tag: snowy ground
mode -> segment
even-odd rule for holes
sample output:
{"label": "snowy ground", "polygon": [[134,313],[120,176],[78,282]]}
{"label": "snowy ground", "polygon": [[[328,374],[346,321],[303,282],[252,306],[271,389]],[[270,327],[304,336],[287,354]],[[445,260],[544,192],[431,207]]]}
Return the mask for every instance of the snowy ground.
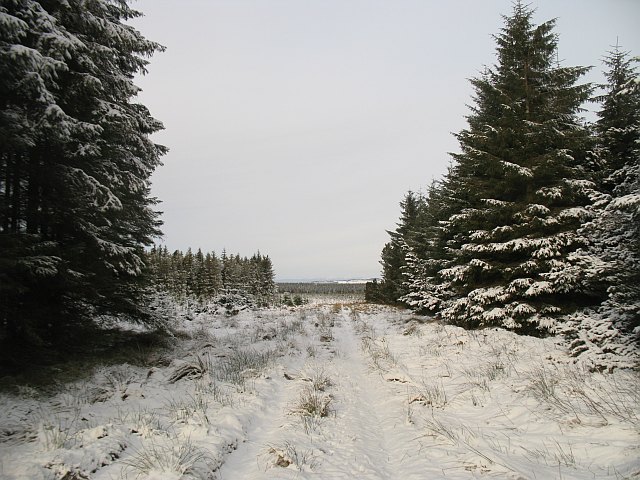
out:
{"label": "snowy ground", "polygon": [[147,368],[122,365],[100,369],[91,380],[65,385],[58,394],[46,397],[25,386],[16,396],[0,395],[0,479],[243,479],[467,479],[472,478],[547,479],[640,478],[640,396],[637,373],[619,371],[609,374],[590,373],[573,364],[553,339],[530,339],[499,330],[470,332],[432,322],[423,323],[406,312],[361,304],[310,305],[298,309],[243,312],[234,317],[204,315],[186,323],[171,352],[152,358]]}

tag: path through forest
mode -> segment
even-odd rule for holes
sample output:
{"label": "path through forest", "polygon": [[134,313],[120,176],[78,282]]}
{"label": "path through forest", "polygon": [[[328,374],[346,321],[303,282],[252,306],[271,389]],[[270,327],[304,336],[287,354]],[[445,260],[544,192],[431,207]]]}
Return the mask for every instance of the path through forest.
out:
{"label": "path through forest", "polygon": [[69,478],[166,480],[363,479],[461,479],[496,477],[510,480],[545,479],[637,478],[640,474],[638,373],[620,370],[609,374],[590,372],[573,362],[561,345],[552,338],[540,339],[520,336],[501,330],[468,331],[395,309],[359,303],[336,303],[287,309],[247,310],[234,316],[204,312],[175,320],[182,333],[169,350],[152,353],[145,365],[105,365],[87,379],[65,385],[61,391],[45,395],[27,387],[14,395],[0,394],[0,479],[60,480]]}
{"label": "path through forest", "polygon": [[[316,332],[306,350],[311,355],[290,357],[277,368],[278,378],[273,380],[268,391],[260,393],[265,399],[248,428],[246,441],[234,452],[228,456],[220,471],[222,480],[245,479],[292,478],[363,479],[379,480],[397,478],[423,480],[429,472],[443,473],[423,451],[422,439],[426,437],[425,432],[417,427],[410,418],[411,398],[409,385],[416,382],[408,379],[406,370],[398,379],[397,362],[386,340],[377,330],[389,328],[389,324],[380,318],[378,325],[371,324],[355,310],[346,308],[329,314],[318,310],[314,323]],[[311,392],[327,404],[326,417],[309,415],[300,408],[301,398]]]}

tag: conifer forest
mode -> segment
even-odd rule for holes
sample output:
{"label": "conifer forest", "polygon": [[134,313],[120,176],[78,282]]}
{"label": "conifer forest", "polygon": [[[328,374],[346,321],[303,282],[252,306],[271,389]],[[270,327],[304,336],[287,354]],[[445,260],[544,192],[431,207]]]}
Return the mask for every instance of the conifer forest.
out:
{"label": "conifer forest", "polygon": [[[382,281],[369,292],[369,298],[406,306],[420,313],[438,316],[446,323],[469,328],[501,327],[528,335],[562,335],[568,340],[573,355],[591,354],[602,366],[617,358],[637,358],[640,335],[640,88],[636,57],[616,47],[606,54],[604,65],[607,83],[602,94],[594,96],[596,86],[579,82],[587,67],[559,65],[556,56],[558,37],[554,32],[555,20],[535,26],[532,21],[533,11],[519,2],[496,37],[497,63],[471,80],[475,91],[467,128],[457,133],[461,153],[453,154],[448,173],[420,193],[408,192],[400,204],[401,216],[381,254]],[[595,102],[600,106],[595,123],[586,123],[581,115],[586,102]]]}
{"label": "conifer forest", "polygon": [[[438,478],[579,479],[640,478],[640,109],[640,56],[618,44],[594,53],[593,66],[567,65],[559,59],[558,19],[537,22],[535,6],[515,0],[492,36],[495,64],[477,67],[463,129],[453,134],[459,149],[441,155],[450,161],[446,174],[399,198],[400,215],[379,256],[380,278],[276,283],[277,259],[264,253],[230,253],[235,245],[214,249],[216,238],[193,238],[187,248],[171,250],[163,243],[163,199],[154,196],[152,178],[172,146],[155,143],[164,126],[141,101],[136,83],[166,46],[146,38],[131,22],[143,15],[132,0],[0,0],[0,478],[10,480],[151,479],[434,479]],[[604,85],[584,81],[591,69],[602,69]],[[304,248],[288,238],[277,239],[291,249]],[[229,205],[201,205],[204,209],[233,208]]]}

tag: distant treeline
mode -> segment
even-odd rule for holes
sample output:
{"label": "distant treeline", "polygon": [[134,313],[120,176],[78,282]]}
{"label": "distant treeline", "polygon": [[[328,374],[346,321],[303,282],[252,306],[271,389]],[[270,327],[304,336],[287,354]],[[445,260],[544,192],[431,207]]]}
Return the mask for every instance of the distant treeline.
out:
{"label": "distant treeline", "polygon": [[359,283],[315,282],[306,282],[288,283],[277,283],[278,292],[283,293],[287,292],[293,294],[337,294],[341,295],[350,294],[364,294],[365,288],[365,283]]}
{"label": "distant treeline", "polygon": [[215,252],[204,253],[199,249],[193,254],[191,247],[184,253],[178,249],[171,254],[167,249],[154,246],[147,254],[147,260],[153,281],[157,288],[168,292],[178,298],[190,297],[205,301],[225,292],[236,291],[252,295],[258,304],[268,304],[275,293],[274,275],[272,263],[269,257],[258,253],[249,258],[238,255],[227,254],[224,250],[219,257]]}

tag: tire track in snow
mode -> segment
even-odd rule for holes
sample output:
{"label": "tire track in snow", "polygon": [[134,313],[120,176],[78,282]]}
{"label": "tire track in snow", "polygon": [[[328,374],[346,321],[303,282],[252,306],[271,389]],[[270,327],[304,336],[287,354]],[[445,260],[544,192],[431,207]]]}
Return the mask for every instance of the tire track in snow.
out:
{"label": "tire track in snow", "polygon": [[324,435],[328,448],[328,455],[323,458],[322,471],[328,478],[390,479],[394,478],[413,479],[424,479],[425,471],[433,470],[416,439],[421,434],[406,420],[406,401],[392,390],[380,376],[370,370],[368,360],[360,346],[360,340],[353,328],[353,321],[345,316],[340,326],[336,325],[334,336],[339,354],[328,368],[336,382],[335,422],[327,422]]}
{"label": "tire track in snow", "polygon": [[[260,406],[255,410],[247,428],[246,439],[235,452],[228,455],[219,472],[221,480],[296,479],[354,479],[385,480],[399,478],[406,480],[423,480],[428,472],[434,472],[417,438],[424,434],[406,420],[406,398],[393,386],[388,384],[377,371],[371,370],[368,355],[360,348],[360,339],[354,329],[353,321],[344,310],[332,328],[333,339],[330,343],[315,342],[319,352],[314,358],[295,357],[283,362],[272,370],[273,377],[259,389]],[[331,416],[320,420],[317,429],[310,433],[303,433],[298,415],[290,415],[289,411],[298,399],[305,382],[284,380],[284,371],[301,373],[307,371],[324,371],[334,384],[327,390],[333,397]],[[270,446],[280,447],[285,441],[301,452],[310,452],[315,462],[313,470],[306,466],[302,472],[295,465],[285,468],[275,466],[268,452]]]}
{"label": "tire track in snow", "polygon": [[[261,406],[253,415],[248,426],[244,442],[240,444],[236,450],[227,456],[218,473],[221,480],[252,479],[265,478],[265,467],[260,464],[260,460],[265,454],[267,446],[275,442],[287,420],[283,417],[294,393],[290,385],[285,384],[282,378],[269,378],[267,388],[262,388],[258,394],[261,399]],[[274,369],[273,374],[282,377],[285,368],[279,365]]]}
{"label": "tire track in snow", "polygon": [[220,480],[253,480],[273,478],[283,479],[288,478],[301,478],[293,466],[289,469],[277,467],[274,463],[277,458],[274,454],[269,452],[270,448],[279,448],[286,444],[297,446],[302,454],[302,446],[298,443],[307,436],[301,432],[299,417],[291,414],[291,410],[299,400],[301,389],[307,384],[301,377],[294,381],[284,377],[286,373],[298,378],[312,363],[314,368],[321,368],[326,362],[330,348],[323,349],[315,347],[328,347],[326,343],[317,340],[310,345],[320,352],[318,357],[310,358],[300,355],[285,356],[280,358],[277,365],[270,372],[272,376],[255,393],[259,406],[254,410],[246,428],[246,437],[236,450],[227,456],[218,473]]}

